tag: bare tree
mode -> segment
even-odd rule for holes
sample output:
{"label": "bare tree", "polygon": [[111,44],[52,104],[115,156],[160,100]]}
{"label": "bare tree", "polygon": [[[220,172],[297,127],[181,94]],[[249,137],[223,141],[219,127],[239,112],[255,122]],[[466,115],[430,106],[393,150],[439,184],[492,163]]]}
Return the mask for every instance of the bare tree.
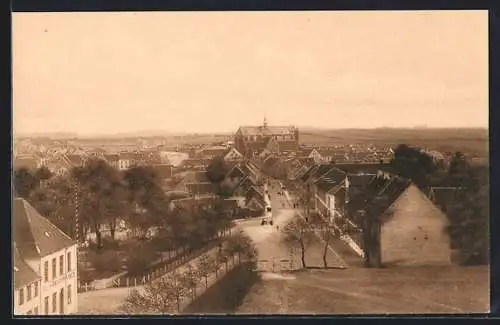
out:
{"label": "bare tree", "polygon": [[317,213],[313,213],[310,218],[310,222],[312,226],[320,235],[323,241],[323,249],[322,253],[323,265],[325,269],[328,268],[327,258],[328,248],[330,241],[334,238],[335,234],[331,231],[333,231],[329,216],[327,215],[326,211],[326,218]]}
{"label": "bare tree", "polygon": [[180,279],[181,284],[186,288],[191,297],[191,300],[194,300],[196,296],[196,290],[198,286],[199,280],[199,273],[197,269],[192,264],[188,264],[185,271],[181,274]]}
{"label": "bare tree", "polygon": [[179,273],[172,272],[163,277],[148,284],[141,290],[134,289],[121,307],[122,311],[128,314],[165,314],[180,311],[180,304],[181,300],[186,294],[186,290],[180,279]]}
{"label": "bare tree", "polygon": [[286,226],[282,230],[284,234],[283,239],[285,242],[291,245],[299,244],[301,251],[301,260],[303,268],[306,268],[305,255],[306,249],[309,245],[314,235],[314,230],[310,223],[300,216],[296,215],[294,219]]}
{"label": "bare tree", "polygon": [[213,264],[215,264],[215,260],[212,257],[205,253],[205,254],[201,255],[198,261],[197,266],[198,271],[200,276],[204,277],[205,281],[205,288],[208,288],[208,278],[212,272],[212,271],[216,271],[213,268]]}
{"label": "bare tree", "polygon": [[217,255],[216,258],[211,260],[213,261],[210,268],[210,272],[214,272],[216,276],[217,277],[218,277],[218,273],[221,267],[220,261],[219,260]]}
{"label": "bare tree", "polygon": [[297,192],[298,196],[298,202],[302,207],[303,205],[304,209],[306,220],[308,220],[310,215],[311,208],[313,204],[314,194],[309,184],[305,184],[305,186],[300,188]]}
{"label": "bare tree", "polygon": [[217,257],[216,259],[218,264],[224,263],[225,265],[225,270],[227,273],[228,269],[229,257],[227,253],[228,253],[227,250],[224,249],[217,252]]}

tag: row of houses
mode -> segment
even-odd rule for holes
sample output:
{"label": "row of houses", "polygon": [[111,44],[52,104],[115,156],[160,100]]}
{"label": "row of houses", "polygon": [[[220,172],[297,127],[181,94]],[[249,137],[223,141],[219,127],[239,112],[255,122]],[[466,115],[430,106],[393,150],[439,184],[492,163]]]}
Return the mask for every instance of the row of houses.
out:
{"label": "row of houses", "polygon": [[240,162],[234,161],[228,163],[229,169],[224,178],[220,183],[214,183],[210,181],[206,170],[194,170],[185,172],[181,181],[174,189],[166,194],[179,197],[171,201],[174,206],[178,203],[184,206],[188,205],[205,206],[210,207],[215,201],[220,202],[225,202],[224,206],[229,209],[234,214],[241,214],[245,210],[247,214],[256,215],[263,211],[265,206],[265,198],[260,174],[257,168],[254,164],[247,162]]}
{"label": "row of houses", "polygon": [[231,146],[205,146],[196,150],[195,154],[191,156],[183,161],[181,167],[188,170],[205,170],[211,161],[216,157],[223,157],[224,161],[230,164],[243,161],[245,157],[235,147]]}
{"label": "row of houses", "polygon": [[125,170],[133,166],[148,165],[173,165],[168,158],[162,158],[159,153],[150,151],[144,152],[124,152],[115,154],[111,154],[104,152],[93,152],[77,154],[75,153],[71,154],[61,153],[43,156],[37,155],[19,155],[13,159],[13,169],[26,168],[33,169],[45,166],[52,172],[57,175],[61,175],[67,173],[72,167],[81,167],[90,159],[95,158],[102,159],[115,168],[119,170]]}
{"label": "row of houses", "polygon": [[452,250],[447,229],[449,222],[444,210],[439,208],[446,205],[442,200],[449,198],[443,192],[455,191],[455,188],[441,188],[431,189],[431,193],[439,192],[439,195],[431,195],[422,191],[408,180],[392,175],[389,170],[382,168],[363,168],[363,166],[350,166],[345,170],[333,164],[315,164],[298,178],[303,193],[308,193],[311,199],[310,208],[330,222],[331,226],[344,236],[352,248],[372,266],[377,267],[384,265],[431,265],[452,263]]}

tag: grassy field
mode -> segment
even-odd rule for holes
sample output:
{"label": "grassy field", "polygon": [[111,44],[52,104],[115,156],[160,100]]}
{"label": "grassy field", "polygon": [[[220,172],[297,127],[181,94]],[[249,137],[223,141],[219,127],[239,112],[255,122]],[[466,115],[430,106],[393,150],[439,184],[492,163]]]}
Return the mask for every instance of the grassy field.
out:
{"label": "grassy field", "polygon": [[304,129],[300,129],[300,142],[303,144],[311,144],[328,145],[356,143],[368,143],[384,145],[396,145],[402,143],[418,146],[421,146],[440,151],[455,151],[460,150],[466,152],[475,152],[483,154],[488,153],[488,130],[477,128],[445,128],[441,129],[433,128],[411,129],[380,128],[378,129],[340,129],[336,130]]}
{"label": "grassy field", "polygon": [[348,314],[374,314],[395,313],[399,314],[430,313],[442,314],[453,313],[480,313],[489,311],[489,267],[462,268],[458,267],[414,267],[412,268],[375,269],[358,268],[341,270],[309,270],[293,273],[294,278],[261,280],[254,285],[238,310],[238,314]]}

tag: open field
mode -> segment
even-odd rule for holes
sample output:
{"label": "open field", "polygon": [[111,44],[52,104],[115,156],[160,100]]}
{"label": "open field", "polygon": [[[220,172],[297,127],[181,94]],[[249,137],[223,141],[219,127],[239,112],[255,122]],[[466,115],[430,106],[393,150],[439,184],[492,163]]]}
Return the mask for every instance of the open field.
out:
{"label": "open field", "polygon": [[488,152],[488,130],[479,128],[444,128],[440,129],[436,128],[408,129],[384,128],[377,129],[341,129],[333,130],[311,129],[300,129],[300,143],[305,144],[328,145],[358,143],[362,144],[365,143],[393,145],[404,143],[417,146],[421,146],[440,151],[455,151],[460,150],[466,152],[475,152],[483,154]]}
{"label": "open field", "polygon": [[381,269],[367,269],[359,268],[339,270],[309,270],[292,273],[281,279],[277,276],[273,278],[262,279],[254,285],[238,310],[238,314],[258,313],[263,314],[281,313],[298,314],[335,314],[430,313],[483,313],[489,311],[489,267],[478,267],[462,268],[454,267],[424,267]]}

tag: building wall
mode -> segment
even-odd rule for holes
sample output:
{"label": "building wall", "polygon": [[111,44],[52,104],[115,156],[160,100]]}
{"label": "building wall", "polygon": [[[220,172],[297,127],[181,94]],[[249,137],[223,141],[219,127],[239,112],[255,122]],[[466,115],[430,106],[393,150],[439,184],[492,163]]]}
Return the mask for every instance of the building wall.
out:
{"label": "building wall", "polygon": [[383,223],[381,227],[380,238],[380,251],[382,264],[391,265],[431,265],[450,264],[451,251],[449,237],[446,231],[446,227],[448,223],[447,217],[414,185],[411,185],[400,197],[393,205],[390,209],[392,216],[388,221]]}
{"label": "building wall", "polygon": [[[74,245],[65,249],[46,256],[41,259],[39,264],[40,274],[42,277],[42,284],[41,282],[42,292],[40,314],[54,315],[63,314],[72,314],[77,312],[77,246]],[[48,280],[45,276],[45,262],[48,262]],[[60,263],[61,256],[63,261],[63,271],[61,274]],[[55,275],[53,271],[53,259],[56,258]],[[71,254],[71,260],[68,266],[68,253]],[[54,305],[53,294],[56,294],[55,305],[55,310]],[[46,299],[48,299],[48,310],[46,310]],[[61,299],[61,291],[63,294],[63,299]],[[61,304],[63,309],[61,314]]]}
{"label": "building wall", "polygon": [[126,159],[121,159],[119,160],[119,164],[118,166],[119,170],[124,170],[129,168],[131,163],[130,160]]}
{"label": "building wall", "polygon": [[[42,303],[41,294],[41,281],[39,280],[25,286],[14,291],[14,297],[13,301],[14,305],[14,315],[27,315],[31,314],[36,315],[41,313],[41,301]],[[28,287],[31,287],[31,296],[28,295]],[[23,293],[22,302],[21,301],[21,288]],[[36,285],[38,289],[34,289]]]}
{"label": "building wall", "polygon": [[243,157],[242,156],[239,152],[232,150],[229,152],[228,152],[224,158],[225,161],[238,161],[242,160]]}
{"label": "building wall", "polygon": [[266,136],[258,135],[243,135],[239,129],[234,136],[235,147],[238,151],[244,155],[246,155],[248,149],[259,151],[265,149],[267,143],[267,139],[271,138],[275,140],[278,144],[281,151],[290,151],[298,150],[299,144],[298,134],[298,130],[285,135],[281,134],[270,135]]}

